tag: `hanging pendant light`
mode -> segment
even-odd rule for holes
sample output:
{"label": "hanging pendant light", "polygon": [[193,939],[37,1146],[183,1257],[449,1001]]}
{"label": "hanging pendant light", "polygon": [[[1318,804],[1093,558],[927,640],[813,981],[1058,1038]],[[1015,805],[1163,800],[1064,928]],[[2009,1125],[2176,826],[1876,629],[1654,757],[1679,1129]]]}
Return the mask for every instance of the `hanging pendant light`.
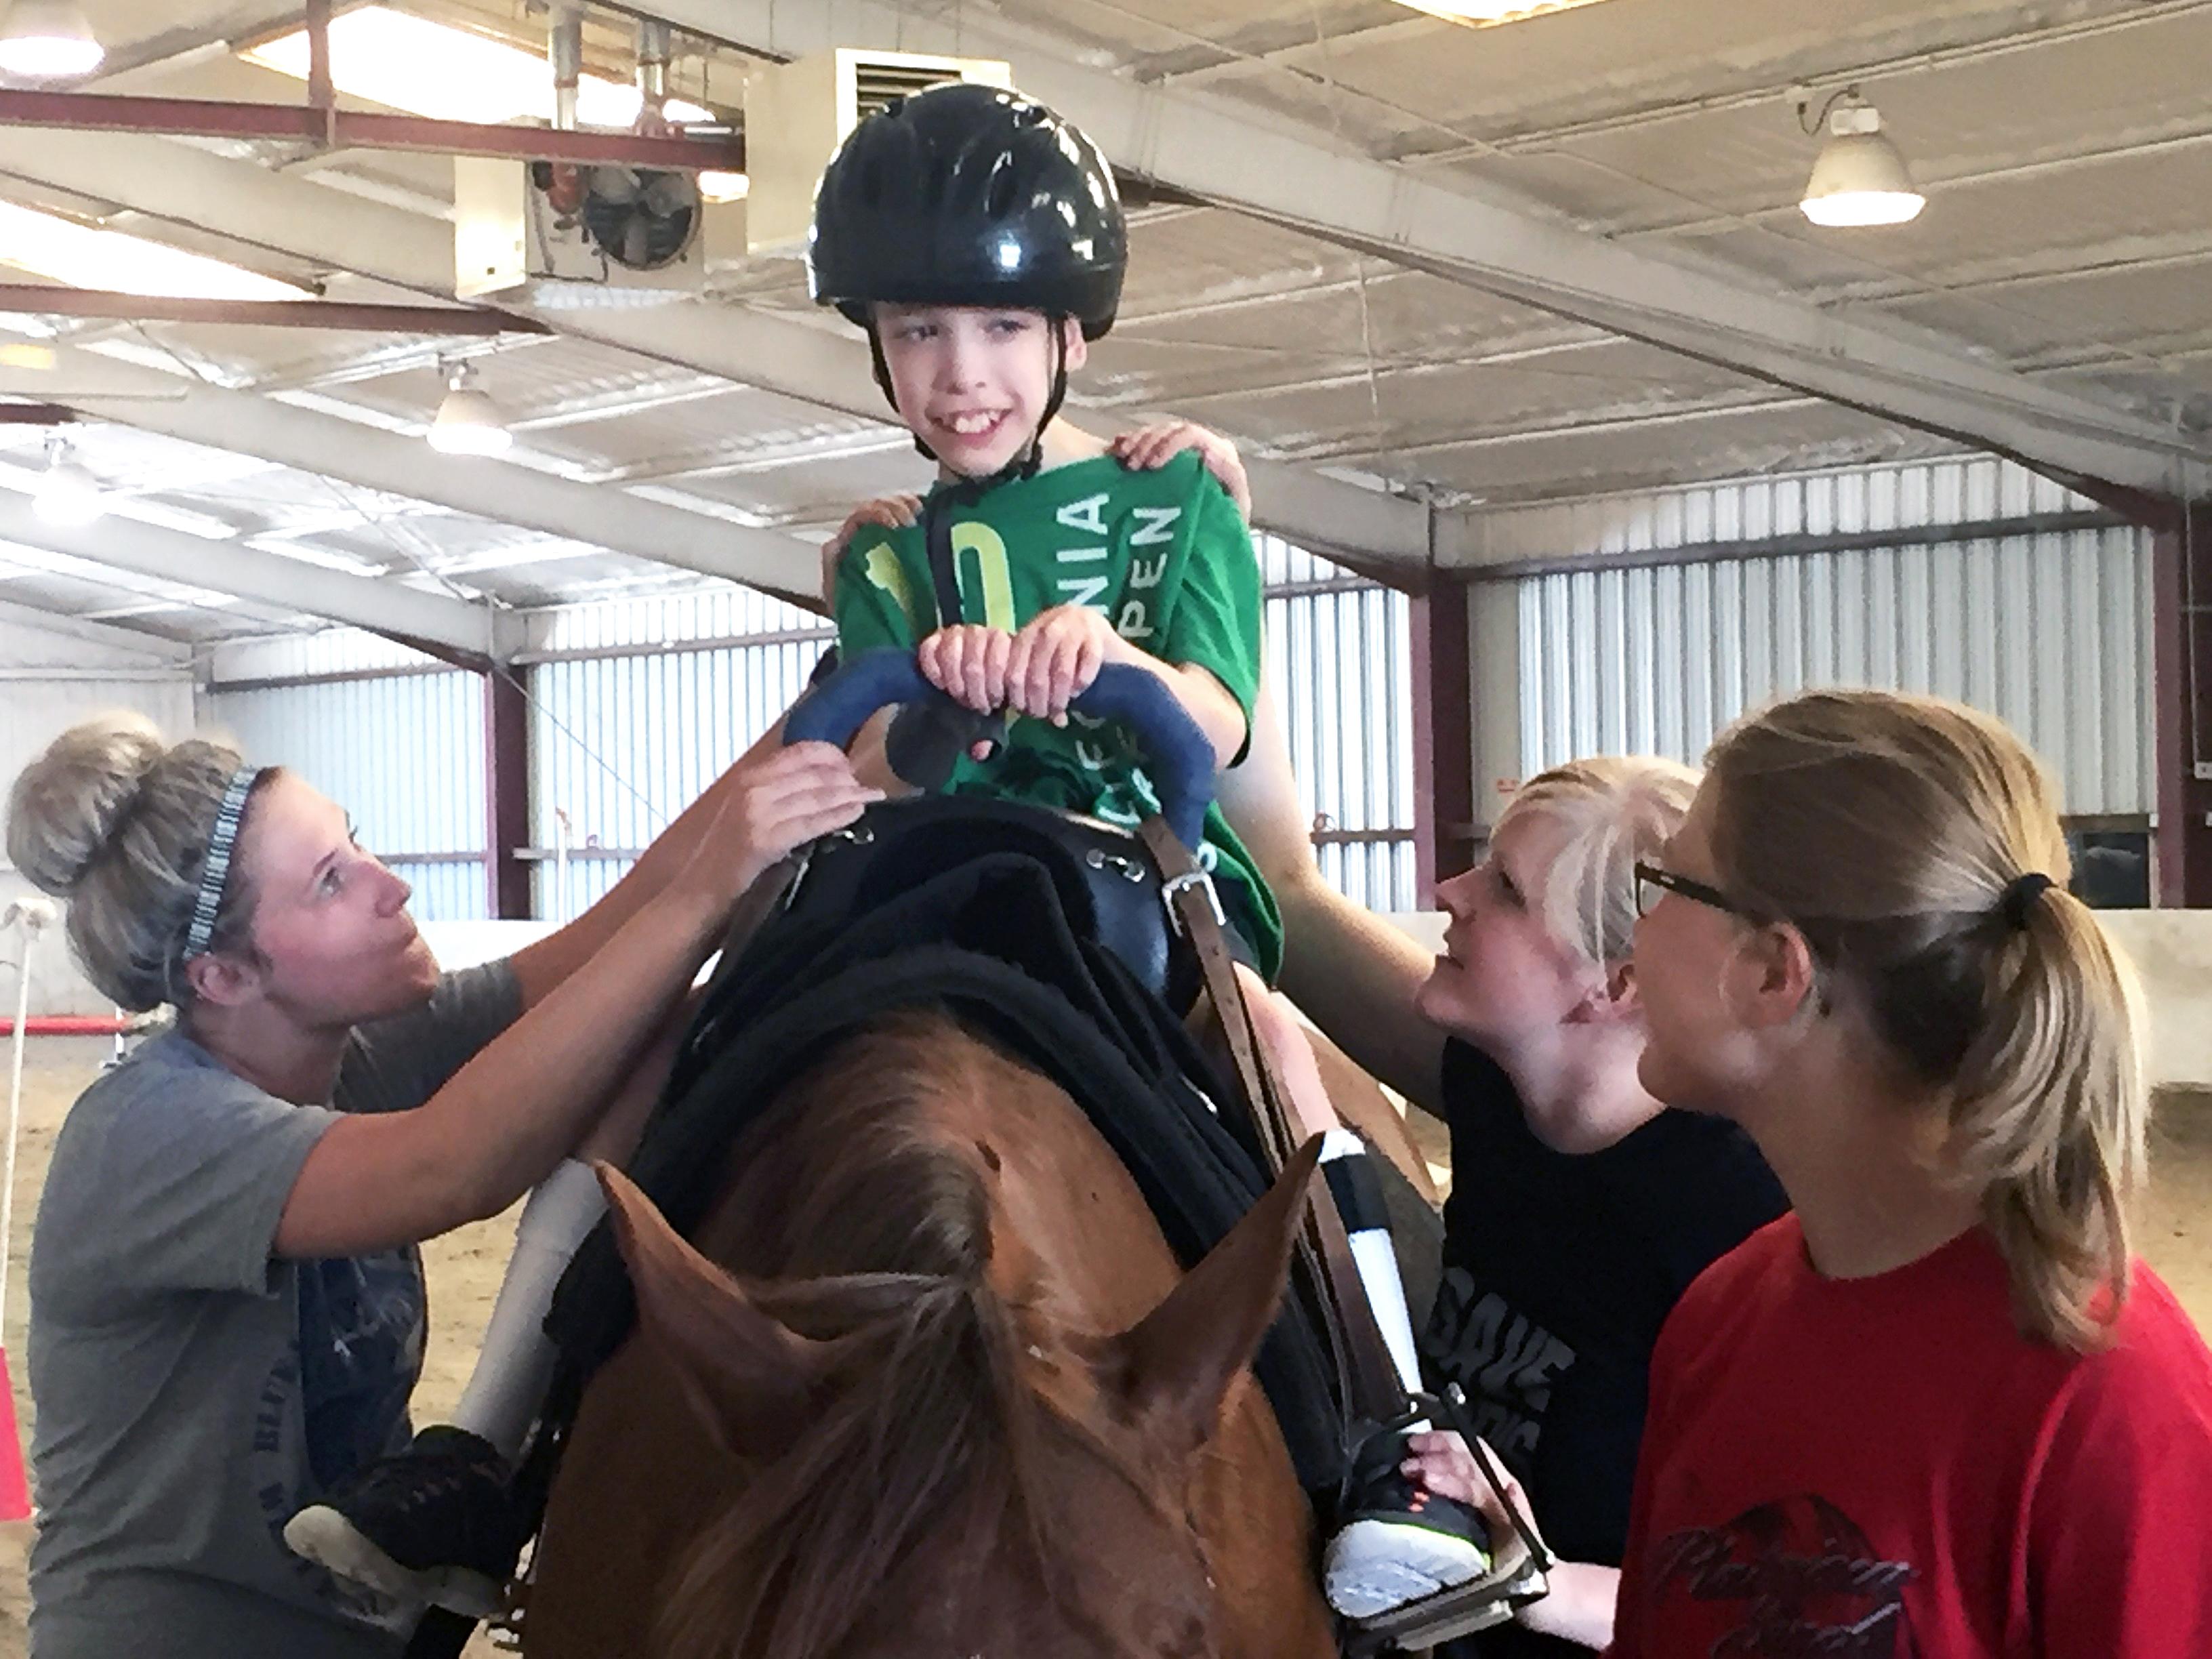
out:
{"label": "hanging pendant light", "polygon": [[1909,222],[1923,210],[1926,198],[1917,190],[1902,153],[1882,131],[1880,113],[1852,88],[1831,100],[1825,123],[1827,133],[1799,206],[1807,218],[1815,224],[1833,228],[1892,225]]}
{"label": "hanging pendant light", "polygon": [[38,80],[70,79],[89,74],[101,64],[105,54],[82,9],[67,0],[15,0],[0,27],[0,70],[19,77]]}
{"label": "hanging pendant light", "polygon": [[48,437],[47,465],[33,492],[32,510],[42,521],[59,526],[81,527],[102,517],[106,510],[101,488],[90,473],[75,457],[67,441],[58,433]]}
{"label": "hanging pendant light", "polygon": [[511,447],[513,440],[495,404],[477,383],[473,365],[465,362],[456,364],[449,373],[448,389],[427,437],[432,448],[448,454],[484,456],[501,454]]}

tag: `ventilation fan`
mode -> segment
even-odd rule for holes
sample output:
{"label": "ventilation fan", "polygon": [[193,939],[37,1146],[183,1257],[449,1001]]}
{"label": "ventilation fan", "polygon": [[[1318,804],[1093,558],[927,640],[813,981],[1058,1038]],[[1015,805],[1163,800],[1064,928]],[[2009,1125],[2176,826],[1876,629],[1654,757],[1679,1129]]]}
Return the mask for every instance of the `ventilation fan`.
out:
{"label": "ventilation fan", "polygon": [[532,185],[544,193],[563,230],[580,222],[590,242],[615,263],[632,270],[656,270],[670,265],[682,256],[698,230],[702,204],[695,178],[687,173],[604,165],[576,169],[539,161],[532,166]]}
{"label": "ventilation fan", "polygon": [[693,174],[610,164],[585,167],[541,161],[526,164],[482,158],[456,158],[456,294],[464,299],[497,295],[538,303],[569,305],[652,302],[698,291],[714,246],[726,242],[741,250],[743,204],[718,207],[703,204]]}

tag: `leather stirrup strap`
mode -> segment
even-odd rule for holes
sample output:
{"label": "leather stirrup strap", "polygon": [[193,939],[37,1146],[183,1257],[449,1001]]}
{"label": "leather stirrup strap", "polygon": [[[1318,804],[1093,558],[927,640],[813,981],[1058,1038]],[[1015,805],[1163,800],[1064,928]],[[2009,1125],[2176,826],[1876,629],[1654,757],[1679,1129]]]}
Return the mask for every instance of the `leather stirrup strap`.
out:
{"label": "leather stirrup strap", "polygon": [[[1302,1140],[1268,1056],[1258,1040],[1218,920],[1210,880],[1163,818],[1153,813],[1139,823],[1139,832],[1160,868],[1173,912],[1197,955],[1206,989],[1224,1031],[1242,1101],[1269,1166],[1270,1178],[1279,1176]],[[1402,1419],[1407,1398],[1354,1262],[1346,1230],[1328,1183],[1318,1180],[1310,1186],[1301,1254],[1322,1291],[1343,1383],[1346,1414],[1355,1441],[1368,1426]]]}

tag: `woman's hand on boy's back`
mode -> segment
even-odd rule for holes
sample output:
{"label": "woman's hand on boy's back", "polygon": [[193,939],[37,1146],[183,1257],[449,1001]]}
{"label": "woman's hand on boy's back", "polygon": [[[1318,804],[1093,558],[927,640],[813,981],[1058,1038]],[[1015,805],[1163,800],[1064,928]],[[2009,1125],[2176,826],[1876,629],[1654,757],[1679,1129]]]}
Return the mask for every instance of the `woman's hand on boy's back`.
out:
{"label": "woman's hand on boy's back", "polygon": [[822,549],[822,591],[824,599],[834,595],[836,566],[854,538],[862,529],[872,526],[896,530],[911,526],[919,518],[923,498],[916,495],[895,495],[873,499],[854,508]]}
{"label": "woman's hand on boy's back", "polygon": [[1109,443],[1109,452],[1130,470],[1154,470],[1186,450],[1196,452],[1206,467],[1224,489],[1249,524],[1252,512],[1249,483],[1239,453],[1233,441],[1206,427],[1184,420],[1167,420],[1117,435]]}
{"label": "woman's hand on boy's back", "polygon": [[[1183,419],[1154,422],[1110,439],[1108,452],[1130,470],[1155,470],[1185,451],[1194,451],[1249,523],[1251,511],[1250,487],[1240,454],[1232,441],[1201,425]],[[914,494],[896,494],[873,499],[855,507],[822,548],[822,592],[826,599],[834,591],[836,566],[855,536],[863,529],[872,526],[895,530],[910,527],[919,520],[923,497]]]}

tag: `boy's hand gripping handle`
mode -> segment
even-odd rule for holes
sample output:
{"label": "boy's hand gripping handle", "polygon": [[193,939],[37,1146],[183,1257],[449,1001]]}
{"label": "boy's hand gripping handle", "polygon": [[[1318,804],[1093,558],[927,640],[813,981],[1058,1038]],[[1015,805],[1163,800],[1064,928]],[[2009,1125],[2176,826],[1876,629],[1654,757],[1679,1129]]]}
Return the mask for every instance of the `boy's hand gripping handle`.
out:
{"label": "boy's hand gripping handle", "polygon": [[[1134,736],[1145,755],[1147,774],[1160,793],[1162,815],[1186,848],[1195,851],[1201,839],[1206,812],[1213,795],[1214,756],[1210,742],[1162,679],[1138,666],[1110,664],[1102,668],[1091,686],[1072,702],[1072,713],[1119,723]],[[922,675],[911,652],[886,647],[859,654],[801,699],[786,720],[785,742],[823,741],[846,748],[870,718],[884,707],[945,698]]]}

